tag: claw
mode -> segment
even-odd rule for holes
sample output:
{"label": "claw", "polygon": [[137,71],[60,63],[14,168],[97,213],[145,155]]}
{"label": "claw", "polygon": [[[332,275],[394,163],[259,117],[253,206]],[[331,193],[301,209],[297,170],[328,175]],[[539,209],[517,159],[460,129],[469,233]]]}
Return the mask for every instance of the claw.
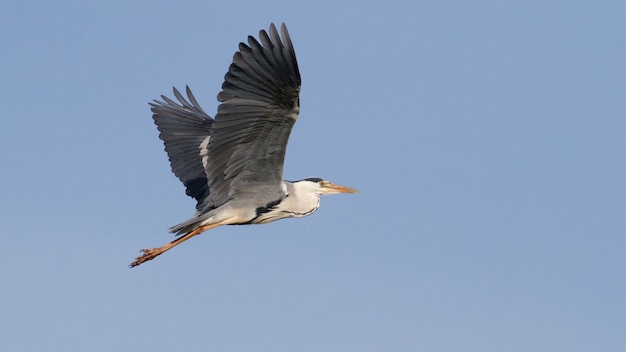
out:
{"label": "claw", "polygon": [[205,231],[219,226],[224,225],[224,222],[217,223],[206,225],[201,226],[186,234],[163,246],[157,248],[145,249],[141,250],[142,255],[136,258],[128,267],[132,268],[139,265],[147,261],[151,260],[172,248],[177,245]]}
{"label": "claw", "polygon": [[141,264],[145,262],[153,259],[161,253],[157,250],[160,248],[154,248],[150,249],[143,249],[140,251],[142,255],[136,258],[128,267],[132,268]]}

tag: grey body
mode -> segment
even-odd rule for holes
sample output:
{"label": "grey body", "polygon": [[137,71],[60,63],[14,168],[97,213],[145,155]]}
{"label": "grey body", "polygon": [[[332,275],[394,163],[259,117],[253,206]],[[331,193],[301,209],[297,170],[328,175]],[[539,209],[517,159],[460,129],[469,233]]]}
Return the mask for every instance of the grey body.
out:
{"label": "grey body", "polygon": [[184,233],[208,220],[220,221],[228,217],[233,218],[233,223],[253,223],[259,209],[274,206],[287,196],[282,178],[284,157],[288,138],[299,111],[298,97],[301,81],[294,50],[286,28],[282,27],[283,41],[273,25],[268,34],[264,30],[260,34],[261,43],[252,37],[248,38],[249,46],[241,43],[226,76],[218,100],[222,103],[214,120],[204,112],[187,86],[188,101],[174,88],[174,94],[181,105],[163,96],[164,102],[155,101],[152,105],[153,117],[166,148],[174,174],[187,186],[187,194],[197,200],[195,217],[171,228],[172,233]]}
{"label": "grey body", "polygon": [[262,30],[259,34],[260,42],[249,35],[247,45],[241,42],[225,77],[221,92],[216,96],[221,103],[214,120],[202,109],[188,86],[186,90],[187,99],[174,87],[175,101],[162,95],[163,100],[150,103],[154,121],[164,142],[173,172],[186,187],[186,193],[197,201],[196,212],[192,218],[170,228],[171,232],[184,236],[162,247],[147,250],[130,266],[136,266],[156,256],[187,239],[216,226],[238,224],[261,224],[289,217],[299,217],[309,215],[319,207],[320,195],[357,191],[316,178],[310,178],[294,182],[283,181],[283,165],[288,139],[299,112],[299,96],[301,80],[293,46],[285,25],[281,25],[281,36],[272,23],[268,32]]}

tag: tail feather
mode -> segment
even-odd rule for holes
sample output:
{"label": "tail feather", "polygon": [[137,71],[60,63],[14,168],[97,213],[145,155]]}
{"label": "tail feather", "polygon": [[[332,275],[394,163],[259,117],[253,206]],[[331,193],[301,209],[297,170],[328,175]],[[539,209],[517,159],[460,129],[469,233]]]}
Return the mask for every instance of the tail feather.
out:
{"label": "tail feather", "polygon": [[207,218],[195,216],[183,222],[173,226],[169,228],[169,232],[173,233],[178,236],[188,233],[201,226],[202,222],[204,222]]}

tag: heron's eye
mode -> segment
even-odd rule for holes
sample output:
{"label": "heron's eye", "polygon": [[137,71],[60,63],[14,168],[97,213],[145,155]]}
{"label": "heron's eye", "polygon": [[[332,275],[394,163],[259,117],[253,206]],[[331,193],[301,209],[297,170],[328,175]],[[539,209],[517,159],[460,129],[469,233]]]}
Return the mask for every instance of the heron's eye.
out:
{"label": "heron's eye", "polygon": [[323,180],[319,182],[320,186],[324,187],[329,185],[329,183],[330,182],[326,181]]}

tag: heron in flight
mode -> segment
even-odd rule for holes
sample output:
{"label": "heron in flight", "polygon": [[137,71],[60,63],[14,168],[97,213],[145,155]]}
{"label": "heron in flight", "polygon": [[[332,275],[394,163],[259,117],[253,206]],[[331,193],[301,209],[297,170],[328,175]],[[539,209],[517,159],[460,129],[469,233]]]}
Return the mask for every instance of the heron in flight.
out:
{"label": "heron in flight", "polygon": [[173,92],[178,102],[162,95],[163,100],[150,103],[153,117],[165,146],[173,172],[186,187],[186,194],[197,201],[196,212],[192,218],[170,228],[178,237],[173,241],[158,248],[146,249],[129,266],[134,267],[154,258],[181,243],[205,231],[224,225],[249,224],[262,224],[285,218],[308,216],[318,209],[321,195],[359,192],[354,189],[334,184],[319,178],[308,178],[293,182],[283,180],[283,165],[288,139],[299,112],[299,96],[301,80],[293,46],[286,26],[282,23],[280,36],[275,26],[271,24],[268,32],[262,29],[259,33],[260,42],[252,36],[248,36],[248,44],[240,43],[217,98],[220,103],[214,120],[204,112],[187,86],[187,99],[174,87]]}

